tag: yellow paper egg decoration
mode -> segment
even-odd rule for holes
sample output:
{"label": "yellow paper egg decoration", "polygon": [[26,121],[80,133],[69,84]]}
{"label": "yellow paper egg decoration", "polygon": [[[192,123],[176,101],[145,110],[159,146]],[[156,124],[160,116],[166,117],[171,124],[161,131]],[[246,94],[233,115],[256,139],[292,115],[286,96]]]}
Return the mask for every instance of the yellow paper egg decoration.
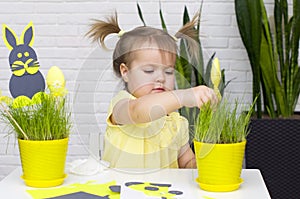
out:
{"label": "yellow paper egg decoration", "polygon": [[212,63],[211,72],[211,80],[213,84],[213,87],[214,91],[219,99],[219,101],[222,97],[218,88],[221,81],[221,73],[219,60],[216,56],[216,59],[215,57]]}
{"label": "yellow paper egg decoration", "polygon": [[49,89],[52,95],[53,94],[55,96],[64,96],[67,92],[65,88],[65,80],[64,75],[60,68],[56,66],[52,66],[49,70],[46,78],[46,82]]}

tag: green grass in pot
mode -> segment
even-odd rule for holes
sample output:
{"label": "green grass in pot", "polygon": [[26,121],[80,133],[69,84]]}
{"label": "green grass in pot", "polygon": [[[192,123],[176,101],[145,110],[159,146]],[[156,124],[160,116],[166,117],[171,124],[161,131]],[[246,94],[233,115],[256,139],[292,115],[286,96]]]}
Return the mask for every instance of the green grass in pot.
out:
{"label": "green grass in pot", "polygon": [[223,100],[217,105],[213,107],[208,103],[201,107],[197,120],[196,125],[194,139],[197,141],[207,143],[215,143],[219,144],[230,143],[236,143],[240,142],[245,141],[247,135],[249,131],[248,126],[252,112],[253,112],[254,102],[250,107],[247,112],[243,111],[241,105],[237,99],[233,105],[226,100]]}
{"label": "green grass in pot", "polygon": [[16,133],[17,139],[34,140],[53,140],[66,138],[69,136],[71,127],[71,114],[67,100],[66,96],[54,96],[50,94],[40,93],[38,100],[30,100],[33,102],[30,104],[25,106],[13,104],[5,105],[1,103],[2,108],[1,113],[1,118],[8,126],[10,130],[9,134]]}

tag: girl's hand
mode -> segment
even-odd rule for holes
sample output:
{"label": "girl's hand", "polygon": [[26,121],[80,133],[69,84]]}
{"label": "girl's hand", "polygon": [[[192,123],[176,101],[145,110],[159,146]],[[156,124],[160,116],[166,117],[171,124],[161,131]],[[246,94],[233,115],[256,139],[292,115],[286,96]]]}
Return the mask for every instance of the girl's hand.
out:
{"label": "girl's hand", "polygon": [[195,87],[188,89],[185,90],[184,94],[181,99],[182,106],[191,107],[196,107],[201,108],[202,106],[208,102],[210,102],[212,106],[213,105],[218,103],[218,98],[214,91],[210,88],[206,86],[199,86]]}
{"label": "girl's hand", "polygon": [[195,157],[195,155],[191,148],[190,147],[188,143],[187,144],[183,146],[180,150],[180,152],[178,160],[179,168],[197,168]]}

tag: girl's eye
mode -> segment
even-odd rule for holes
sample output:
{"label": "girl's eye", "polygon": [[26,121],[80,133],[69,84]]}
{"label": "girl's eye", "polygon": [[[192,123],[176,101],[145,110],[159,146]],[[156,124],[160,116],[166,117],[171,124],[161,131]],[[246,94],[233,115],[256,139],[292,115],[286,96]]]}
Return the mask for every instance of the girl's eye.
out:
{"label": "girl's eye", "polygon": [[174,73],[174,69],[172,67],[171,69],[167,69],[166,68],[165,73],[169,75],[173,75]]}
{"label": "girl's eye", "polygon": [[146,73],[153,73],[155,71],[152,69],[144,69],[143,71]]}
{"label": "girl's eye", "polygon": [[143,72],[148,73],[153,73],[155,71],[151,70],[146,70]]}

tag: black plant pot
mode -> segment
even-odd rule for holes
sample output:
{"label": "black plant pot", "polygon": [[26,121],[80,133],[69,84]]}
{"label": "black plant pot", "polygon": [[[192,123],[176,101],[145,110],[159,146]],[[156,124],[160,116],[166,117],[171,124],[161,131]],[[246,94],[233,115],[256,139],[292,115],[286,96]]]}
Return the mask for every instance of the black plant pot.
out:
{"label": "black plant pot", "polygon": [[245,156],[246,160],[246,168],[253,168],[260,169],[272,199],[283,199],[300,198],[300,119],[252,119],[249,126],[251,130],[247,138],[246,152]]}

